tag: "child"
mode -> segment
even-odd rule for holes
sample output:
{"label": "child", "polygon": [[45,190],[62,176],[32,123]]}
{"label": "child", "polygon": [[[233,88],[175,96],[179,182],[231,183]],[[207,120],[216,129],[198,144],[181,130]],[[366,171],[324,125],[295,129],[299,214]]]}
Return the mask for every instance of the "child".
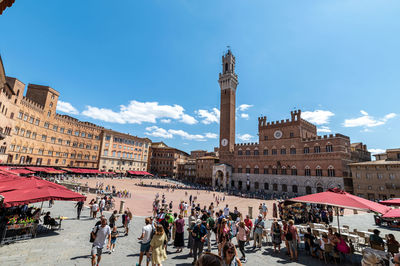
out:
{"label": "child", "polygon": [[111,233],[111,238],[110,253],[115,251],[116,240],[118,235],[117,227],[115,226],[114,226]]}

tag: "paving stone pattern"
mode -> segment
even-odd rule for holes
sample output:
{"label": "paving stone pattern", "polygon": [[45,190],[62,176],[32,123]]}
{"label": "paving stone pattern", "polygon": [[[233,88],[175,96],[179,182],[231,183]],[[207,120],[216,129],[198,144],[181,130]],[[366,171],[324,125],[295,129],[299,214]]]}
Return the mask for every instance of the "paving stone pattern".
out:
{"label": "paving stone pattern", "polygon": [[[69,218],[62,222],[62,230],[58,231],[52,231],[38,235],[35,239],[26,240],[5,245],[0,248],[0,265],[90,265],[90,256],[91,244],[89,241],[89,234],[96,221],[88,218],[90,209],[84,208],[80,221],[76,219],[76,211],[74,208],[74,202],[56,202],[52,208],[47,208],[49,203],[45,202],[45,211],[51,211],[52,218],[61,215]],[[141,233],[141,229],[144,224],[144,217],[135,217],[132,220],[129,236],[122,236],[123,228],[118,228],[122,235],[117,240],[117,246],[115,252],[111,254],[103,254],[101,265],[135,265],[138,261],[140,243],[137,239]],[[323,265],[322,261],[307,256],[304,251],[300,251],[299,262],[291,262],[288,257],[284,254],[286,250],[282,249],[281,254],[274,254],[272,247],[264,243],[263,249],[254,251],[248,247],[248,262],[244,265]],[[345,217],[341,217],[341,224],[348,224],[352,228],[359,228],[359,230],[366,230],[369,228],[376,228],[373,225],[373,218],[371,214],[360,214]],[[171,251],[163,265],[190,265],[193,259],[187,255],[189,249],[184,249],[182,253],[173,253],[175,249],[170,245],[167,250]],[[394,231],[395,236],[400,240],[400,235],[398,231]],[[381,228],[382,234],[390,233],[389,231]],[[357,256],[352,260],[359,261],[361,257]],[[116,224],[121,227],[121,218]],[[187,233],[185,233],[185,242],[187,243]],[[215,245],[212,252],[217,253]],[[111,213],[105,213],[108,218]],[[346,264],[351,265],[350,260]]]}

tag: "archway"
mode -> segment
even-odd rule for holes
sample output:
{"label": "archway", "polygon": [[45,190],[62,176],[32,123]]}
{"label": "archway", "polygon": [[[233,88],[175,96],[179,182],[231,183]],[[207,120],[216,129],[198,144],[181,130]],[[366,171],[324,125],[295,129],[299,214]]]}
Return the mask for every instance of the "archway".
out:
{"label": "archway", "polygon": [[219,169],[216,173],[215,184],[216,187],[222,187],[223,185],[223,172],[220,170]]}

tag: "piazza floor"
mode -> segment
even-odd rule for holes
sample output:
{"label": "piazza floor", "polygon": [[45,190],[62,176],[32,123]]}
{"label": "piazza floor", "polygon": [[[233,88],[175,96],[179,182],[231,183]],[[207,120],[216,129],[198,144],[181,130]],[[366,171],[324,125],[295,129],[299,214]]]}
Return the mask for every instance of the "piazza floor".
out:
{"label": "piazza floor", "polygon": [[[62,230],[38,235],[37,238],[14,243],[0,247],[0,265],[90,265],[90,252],[89,233],[96,221],[88,218],[89,212],[87,208],[83,209],[81,220],[76,220],[74,202],[56,202],[52,208],[48,209],[48,203],[46,202],[44,207],[45,211],[50,210],[53,217],[61,215],[69,218],[62,222]],[[129,237],[118,237],[116,251],[111,254],[103,254],[101,265],[134,265],[138,262],[139,248],[139,243],[137,239],[140,235],[142,226],[144,225],[144,218],[135,216],[132,222]],[[304,251],[300,252],[299,262],[295,263],[289,261],[283,250],[281,254],[274,254],[272,248],[264,243],[263,248],[254,252],[248,249],[248,261],[245,265],[280,265],[284,264],[293,265],[320,265],[325,264],[320,261],[305,255]],[[373,218],[371,214],[360,214],[341,217],[341,224],[347,224],[360,230],[365,230],[369,228],[376,228],[373,225]],[[188,257],[188,249],[184,249],[182,253],[173,253],[168,254],[168,258],[163,265],[191,265],[192,258]],[[391,231],[400,240],[400,234],[398,231]],[[388,233],[388,230],[381,228],[382,235]],[[174,248],[171,245],[168,250],[173,252]],[[346,265],[351,265],[350,260]],[[117,226],[121,224],[119,219]],[[122,227],[118,229],[122,232]],[[217,249],[214,247],[213,253]],[[355,260],[360,260],[358,256]],[[111,214],[106,213],[107,217]]]}

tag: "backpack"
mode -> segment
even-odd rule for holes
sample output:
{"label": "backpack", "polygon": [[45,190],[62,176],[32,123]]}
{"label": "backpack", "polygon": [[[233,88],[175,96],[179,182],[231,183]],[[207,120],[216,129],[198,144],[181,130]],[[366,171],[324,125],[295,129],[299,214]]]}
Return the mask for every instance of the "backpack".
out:
{"label": "backpack", "polygon": [[[89,240],[92,244],[94,242],[97,235],[98,229],[99,231],[99,226],[96,226],[96,230],[92,235],[92,231],[90,234],[90,240]],[[94,233],[94,238],[93,236]]]}

